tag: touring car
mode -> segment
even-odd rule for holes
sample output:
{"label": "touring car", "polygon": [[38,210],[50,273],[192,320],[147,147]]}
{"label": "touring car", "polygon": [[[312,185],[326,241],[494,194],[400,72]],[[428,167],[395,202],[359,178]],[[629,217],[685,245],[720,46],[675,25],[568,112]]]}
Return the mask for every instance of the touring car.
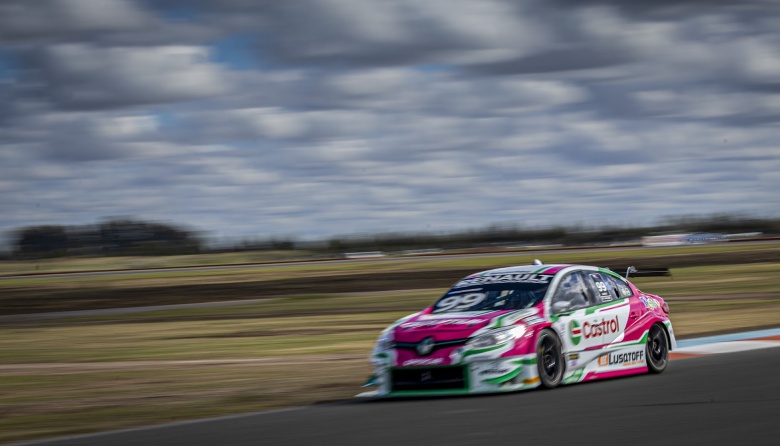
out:
{"label": "touring car", "polygon": [[371,354],[374,372],[366,384],[377,389],[359,396],[407,396],[515,391],[539,387],[553,388],[559,385],[643,373],[662,373],[668,365],[670,351],[677,346],[667,304],[661,297],[642,292],[628,280],[630,272],[637,272],[635,268],[627,269],[626,278],[608,269],[582,265],[544,265],[536,261],[531,265],[500,268],[472,274],[459,281],[430,307],[401,319],[382,331]]}

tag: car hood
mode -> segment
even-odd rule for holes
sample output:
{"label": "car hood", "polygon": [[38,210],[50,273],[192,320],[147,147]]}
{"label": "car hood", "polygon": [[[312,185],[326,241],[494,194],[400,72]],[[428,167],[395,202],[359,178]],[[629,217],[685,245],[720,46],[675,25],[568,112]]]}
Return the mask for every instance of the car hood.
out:
{"label": "car hood", "polygon": [[432,336],[437,340],[445,340],[464,339],[470,337],[479,331],[507,326],[515,324],[521,319],[538,314],[538,310],[534,308],[523,310],[506,310],[482,312],[471,312],[436,314],[420,313],[406,320],[394,328],[394,338],[396,342],[417,342],[426,337]]}

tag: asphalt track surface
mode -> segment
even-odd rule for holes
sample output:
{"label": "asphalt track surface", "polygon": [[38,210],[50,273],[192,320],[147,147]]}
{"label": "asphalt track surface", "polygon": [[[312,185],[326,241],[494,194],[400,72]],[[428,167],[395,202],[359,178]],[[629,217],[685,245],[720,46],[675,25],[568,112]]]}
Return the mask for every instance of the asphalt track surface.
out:
{"label": "asphalt track surface", "polygon": [[537,390],[501,395],[396,400],[353,400],[324,403],[300,408],[122,431],[34,443],[38,445],[122,446],[159,445],[183,446],[228,445],[353,445],[370,446],[407,444],[454,445],[515,444],[650,445],[688,444],[718,444],[780,445],[780,347],[743,352],[687,358],[673,361],[662,375],[644,375],[566,386],[551,390]]}

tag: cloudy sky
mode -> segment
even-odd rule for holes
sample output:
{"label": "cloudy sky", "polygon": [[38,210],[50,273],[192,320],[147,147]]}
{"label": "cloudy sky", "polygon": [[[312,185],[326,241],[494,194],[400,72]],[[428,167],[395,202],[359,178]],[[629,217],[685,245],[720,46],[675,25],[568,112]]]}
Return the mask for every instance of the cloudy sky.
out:
{"label": "cloudy sky", "polygon": [[314,238],[359,232],[442,231],[484,227],[492,223],[601,225],[654,223],[662,216],[731,212],[767,216],[780,216],[780,2],[697,0],[272,0],[0,0],[0,231],[27,225],[92,223],[112,215],[184,223],[216,237],[279,236]]}

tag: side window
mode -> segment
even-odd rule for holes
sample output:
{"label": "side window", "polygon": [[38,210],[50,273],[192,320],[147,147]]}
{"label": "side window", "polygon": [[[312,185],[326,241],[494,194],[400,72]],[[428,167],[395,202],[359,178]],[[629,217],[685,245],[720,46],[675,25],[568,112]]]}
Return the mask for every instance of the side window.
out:
{"label": "side window", "polygon": [[563,277],[554,294],[552,300],[552,308],[555,313],[577,310],[589,306],[592,302],[592,298],[591,294],[587,288],[580,272],[575,271],[569,273]]}
{"label": "side window", "polygon": [[620,299],[633,296],[633,293],[630,287],[623,280],[607,274],[601,274],[607,283],[613,288],[616,298]]}
{"label": "side window", "polygon": [[609,280],[611,278],[598,272],[592,271],[585,273],[587,285],[589,286],[594,295],[597,304],[619,299],[619,292],[613,281]]}

